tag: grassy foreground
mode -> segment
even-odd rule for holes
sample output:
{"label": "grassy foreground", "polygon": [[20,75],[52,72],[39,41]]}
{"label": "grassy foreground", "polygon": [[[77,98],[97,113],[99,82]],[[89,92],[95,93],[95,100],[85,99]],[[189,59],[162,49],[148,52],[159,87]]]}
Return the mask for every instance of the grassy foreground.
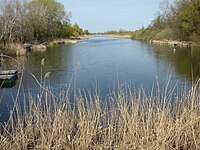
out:
{"label": "grassy foreground", "polygon": [[[137,91],[137,95],[128,88],[124,89],[119,88],[118,91],[110,95],[106,102],[101,100],[100,96],[89,96],[86,94],[77,94],[73,106],[69,101],[69,96],[67,91],[61,93],[59,99],[47,90],[42,91],[42,95],[38,95],[37,98],[29,97],[29,101],[27,105],[24,109],[24,113],[23,117],[19,106],[16,102],[15,108],[17,111],[17,117],[13,115],[13,111],[11,111],[10,119],[8,123],[3,125],[3,129],[0,135],[0,149],[4,150],[11,149],[83,149],[178,149],[200,149],[200,86],[198,81],[189,92],[184,92],[179,96],[175,97],[175,100],[173,104],[171,103],[173,92],[161,91],[157,90],[157,94],[148,94],[152,96],[147,96],[146,92],[142,89]],[[17,118],[15,124],[13,118]]]}

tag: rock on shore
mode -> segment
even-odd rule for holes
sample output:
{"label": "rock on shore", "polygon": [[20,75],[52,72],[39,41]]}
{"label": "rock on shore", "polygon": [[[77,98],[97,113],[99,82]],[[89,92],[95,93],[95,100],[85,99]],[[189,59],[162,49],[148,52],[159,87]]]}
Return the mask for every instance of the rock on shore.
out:
{"label": "rock on shore", "polygon": [[186,47],[191,47],[192,45],[192,43],[191,42],[181,41],[166,40],[150,40],[150,43],[161,44],[165,44],[173,46]]}

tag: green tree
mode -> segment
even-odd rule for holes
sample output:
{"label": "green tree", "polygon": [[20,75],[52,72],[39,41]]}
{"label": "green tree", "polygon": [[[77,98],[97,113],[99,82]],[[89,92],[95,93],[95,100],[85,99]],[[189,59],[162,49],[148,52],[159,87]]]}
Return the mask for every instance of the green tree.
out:
{"label": "green tree", "polygon": [[86,29],[85,31],[84,29],[84,34],[87,35],[91,34],[88,32],[90,31]]}
{"label": "green tree", "polygon": [[[152,34],[154,31],[154,37],[165,38],[167,37],[171,39],[187,40],[198,41],[200,40],[200,0],[163,0],[160,4],[160,10],[157,14],[155,18],[152,22],[152,23],[146,30],[150,31],[149,34]],[[155,35],[158,34],[158,36]]]}
{"label": "green tree", "polygon": [[192,1],[184,1],[180,2],[178,11],[179,11],[177,18],[178,20],[178,26],[182,34],[182,37],[187,40],[193,40],[197,39],[198,41],[200,34],[200,1],[198,0],[194,0]]}
{"label": "green tree", "polygon": [[62,32],[67,33],[67,31],[65,31],[66,27],[66,24],[69,24],[70,18],[69,20],[70,16],[69,13],[66,13],[63,5],[55,0],[33,0],[30,4],[30,17],[29,17],[31,20],[34,32],[34,37],[35,37],[37,41],[42,41],[50,39],[62,37],[67,36]]}
{"label": "green tree", "polygon": [[77,23],[75,23],[71,28],[71,32],[70,32],[72,37],[73,35],[75,38],[79,38],[77,37],[85,34],[84,33],[83,29],[79,27]]}

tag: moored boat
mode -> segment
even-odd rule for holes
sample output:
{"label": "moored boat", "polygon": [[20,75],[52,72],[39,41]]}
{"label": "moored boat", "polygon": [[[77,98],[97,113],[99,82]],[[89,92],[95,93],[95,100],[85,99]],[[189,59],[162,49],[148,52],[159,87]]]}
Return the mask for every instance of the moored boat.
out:
{"label": "moored boat", "polygon": [[0,71],[0,75],[10,75],[14,74],[17,75],[17,70],[2,70],[4,71]]}
{"label": "moored boat", "polygon": [[17,74],[17,70],[3,70],[5,71],[0,71],[0,85],[1,89],[3,87],[13,87],[11,86],[15,85],[15,83],[18,78]]}

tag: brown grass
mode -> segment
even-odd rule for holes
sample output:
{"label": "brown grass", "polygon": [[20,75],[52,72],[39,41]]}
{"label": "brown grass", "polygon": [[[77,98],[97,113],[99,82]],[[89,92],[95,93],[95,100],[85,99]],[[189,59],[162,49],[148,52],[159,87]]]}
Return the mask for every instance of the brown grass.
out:
{"label": "brown grass", "polygon": [[[168,93],[167,90],[156,95],[150,94],[149,97],[143,89],[133,93],[131,92],[130,88],[120,89],[116,92],[111,94],[107,100],[102,100],[99,95],[93,96],[90,95],[77,93],[73,104],[70,104],[70,99],[67,91],[61,94],[59,98],[54,96],[49,90],[44,89],[43,95],[38,95],[36,99],[31,96],[30,95],[28,104],[24,104],[23,114],[19,106],[16,102],[15,108],[17,112],[16,117],[11,109],[10,119],[7,124],[3,125],[3,129],[0,138],[0,149],[4,150],[11,149],[97,149],[175,149],[179,150],[186,149],[200,149],[200,91],[199,80],[190,91],[182,93],[180,96],[175,97],[174,103],[172,103],[172,92]],[[158,88],[157,93],[161,92]]]}
{"label": "brown grass", "polygon": [[18,43],[7,43],[6,45],[2,45],[2,43],[0,46],[2,50],[2,53],[9,55],[26,55],[26,50],[24,49],[22,44]]}

